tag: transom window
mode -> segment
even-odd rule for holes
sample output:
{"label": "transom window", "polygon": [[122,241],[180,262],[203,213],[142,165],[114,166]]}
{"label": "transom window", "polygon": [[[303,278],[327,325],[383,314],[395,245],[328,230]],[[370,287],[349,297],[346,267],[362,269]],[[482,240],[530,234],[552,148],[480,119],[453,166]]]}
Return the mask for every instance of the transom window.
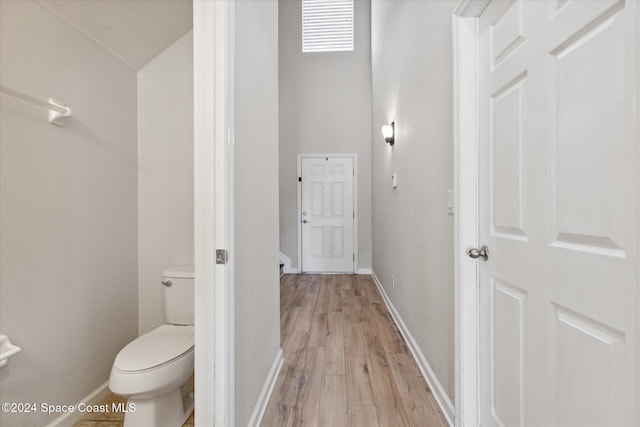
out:
{"label": "transom window", "polygon": [[354,22],[354,7],[353,0],[302,0],[302,52],[321,52],[354,51],[354,34],[353,30]]}

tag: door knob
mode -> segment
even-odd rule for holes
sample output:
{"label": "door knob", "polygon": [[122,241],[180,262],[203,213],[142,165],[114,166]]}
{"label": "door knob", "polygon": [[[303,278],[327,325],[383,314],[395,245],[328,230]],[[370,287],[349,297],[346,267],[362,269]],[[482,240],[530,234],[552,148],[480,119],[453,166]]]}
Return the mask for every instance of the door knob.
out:
{"label": "door knob", "polygon": [[311,222],[305,219],[304,218],[302,222],[306,224],[306,223],[310,223]]}
{"label": "door knob", "polygon": [[483,245],[480,249],[474,248],[468,249],[467,253],[470,257],[475,259],[480,258],[487,262],[489,254],[489,250],[487,246]]}

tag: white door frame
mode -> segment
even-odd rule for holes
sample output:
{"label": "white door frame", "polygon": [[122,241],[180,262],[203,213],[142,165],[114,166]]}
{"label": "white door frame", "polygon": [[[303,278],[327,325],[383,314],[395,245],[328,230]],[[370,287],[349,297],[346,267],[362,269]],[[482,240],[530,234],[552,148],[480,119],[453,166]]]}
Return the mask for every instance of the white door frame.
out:
{"label": "white door frame", "polygon": [[[640,112],[640,82],[636,81],[635,111],[636,117],[636,165],[640,165],[640,119],[638,119]],[[636,203],[636,248],[640,247],[640,184],[637,188]],[[636,298],[637,302],[636,307],[640,307],[640,263],[638,263],[636,274]],[[637,400],[636,405],[636,411],[640,412],[640,383],[640,369],[637,369],[637,383],[636,396]],[[637,335],[636,340],[637,350],[636,354],[640,354],[640,312],[637,316]],[[640,24],[636,30],[636,47],[640,47]],[[640,71],[640,55],[636,55],[636,66],[635,72],[637,76]],[[636,15],[635,19],[640,23],[640,7],[636,7]],[[640,182],[640,174],[636,174],[636,182]]]}
{"label": "white door frame", "polygon": [[[234,105],[233,101],[234,49],[234,2],[193,0],[194,34],[194,202],[195,326],[195,386],[196,426],[234,426],[234,326],[233,269],[233,223]],[[216,249],[227,249],[230,259],[226,265],[216,264]]]}
{"label": "white door frame", "polygon": [[302,167],[301,162],[302,158],[319,158],[334,157],[352,158],[354,170],[353,185],[353,209],[355,213],[353,225],[353,249],[354,253],[353,272],[355,275],[358,271],[358,219],[357,196],[357,181],[358,177],[357,162],[357,153],[321,153],[305,154],[299,153],[297,157],[297,171],[298,175],[297,200],[297,215],[298,253],[298,272],[302,273],[302,226],[301,219],[302,187],[300,179],[302,176]]}
{"label": "white door frame", "polygon": [[[466,249],[478,246],[478,108],[477,90],[478,18],[492,0],[461,0],[453,13],[454,109],[454,180],[456,213],[454,229],[455,289],[455,380],[456,387],[455,408],[455,426],[476,426],[479,422],[479,320],[478,304],[479,300],[477,263],[466,255]],[[640,120],[636,120],[636,162],[640,166]],[[636,207],[637,225],[636,245],[640,245],[640,188]],[[640,84],[635,84],[636,98],[635,113],[640,114]],[[640,353],[640,318],[638,318],[638,336],[636,340]],[[640,283],[640,265],[636,273],[636,290]],[[637,46],[640,46],[640,30],[635,34]],[[636,71],[640,71],[640,55],[637,56]],[[637,407],[640,411],[640,391],[637,395]],[[636,11],[636,19],[640,20],[640,6]],[[636,291],[636,298],[640,307],[640,292]],[[640,368],[637,373],[637,380],[640,385]]]}
{"label": "white door frame", "polygon": [[478,269],[477,262],[467,256],[466,249],[478,246],[478,140],[477,61],[477,18],[492,0],[461,0],[454,11],[452,19],[453,31],[454,107],[454,173],[455,207],[454,229],[455,307],[455,425],[459,427],[464,426],[477,426],[479,421],[479,314]]}

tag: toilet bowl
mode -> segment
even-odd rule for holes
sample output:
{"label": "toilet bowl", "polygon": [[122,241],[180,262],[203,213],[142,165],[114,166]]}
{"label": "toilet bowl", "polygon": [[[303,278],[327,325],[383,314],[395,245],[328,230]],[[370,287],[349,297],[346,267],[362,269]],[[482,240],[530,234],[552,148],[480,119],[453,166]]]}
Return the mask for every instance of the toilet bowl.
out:
{"label": "toilet bowl", "polygon": [[159,327],[137,338],[122,349],[118,354],[114,362],[109,379],[109,387],[111,391],[128,399],[127,411],[124,422],[125,427],[180,427],[193,410],[194,336],[193,315],[193,270],[185,267],[164,270],[162,283],[165,287],[165,317],[170,323]]}

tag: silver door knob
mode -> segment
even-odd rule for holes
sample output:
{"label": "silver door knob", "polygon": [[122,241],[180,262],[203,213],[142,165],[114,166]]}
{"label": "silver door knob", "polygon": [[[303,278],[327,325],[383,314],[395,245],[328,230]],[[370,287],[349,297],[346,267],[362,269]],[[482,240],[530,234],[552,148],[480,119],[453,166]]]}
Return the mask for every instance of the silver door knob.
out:
{"label": "silver door knob", "polygon": [[305,219],[304,218],[302,222],[306,224],[306,223],[310,223],[311,222]]}
{"label": "silver door knob", "polygon": [[167,279],[168,280],[162,280],[162,284],[167,287],[171,287],[172,285],[172,281]]}
{"label": "silver door knob", "polygon": [[467,253],[470,257],[475,259],[480,258],[487,262],[489,254],[489,250],[487,246],[483,245],[480,249],[474,248],[468,249]]}

